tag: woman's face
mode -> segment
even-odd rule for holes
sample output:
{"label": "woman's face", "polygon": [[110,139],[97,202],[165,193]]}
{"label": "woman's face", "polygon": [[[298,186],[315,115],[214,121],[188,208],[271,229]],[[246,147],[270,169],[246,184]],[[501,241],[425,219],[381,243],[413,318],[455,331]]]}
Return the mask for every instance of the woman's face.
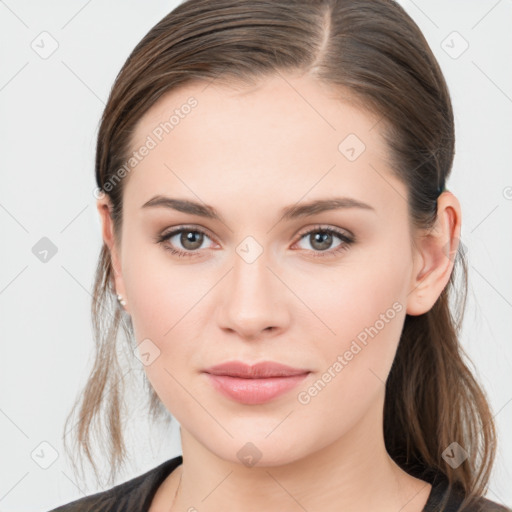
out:
{"label": "woman's face", "polygon": [[[380,432],[384,385],[396,351],[407,308],[415,261],[404,184],[392,175],[378,119],[336,98],[333,91],[308,77],[268,78],[257,87],[236,89],[214,83],[189,85],[162,98],[139,122],[131,144],[137,163],[129,172],[124,194],[122,240],[114,259],[117,268],[116,287],[126,300],[147,376],[161,400],[181,425],[182,433],[222,459],[239,462],[251,457],[262,465],[278,465],[302,458],[338,442],[363,436],[372,444],[372,435]],[[250,364],[267,360],[307,371],[288,391],[260,401],[242,393],[238,400],[219,391],[205,369],[234,359]],[[179,200],[184,208],[175,209],[164,203],[149,205],[155,197]],[[159,244],[156,239],[181,229]]]}

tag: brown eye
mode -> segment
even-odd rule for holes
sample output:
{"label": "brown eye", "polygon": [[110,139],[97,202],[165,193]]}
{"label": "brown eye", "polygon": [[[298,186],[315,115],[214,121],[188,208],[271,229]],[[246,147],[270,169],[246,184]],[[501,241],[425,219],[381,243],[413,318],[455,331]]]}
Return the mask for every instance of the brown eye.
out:
{"label": "brown eye", "polygon": [[[307,241],[310,247],[299,247],[305,249],[315,257],[323,257],[334,256],[342,251],[347,250],[355,240],[353,235],[346,234],[338,231],[337,229],[321,227],[317,227],[302,234],[298,243],[299,244],[304,241]],[[335,239],[339,239],[337,243],[335,243]]]}
{"label": "brown eye", "polygon": [[181,257],[201,256],[202,249],[208,249],[209,247],[202,247],[207,240],[211,240],[210,236],[200,229],[180,227],[162,235],[158,235],[155,240],[155,241],[163,246],[165,250],[169,251],[174,255]]}
{"label": "brown eye", "polygon": [[191,250],[191,251],[196,250],[200,248],[203,242],[204,237],[203,233],[197,231],[187,230],[182,230],[179,240],[184,249]]}
{"label": "brown eye", "polygon": [[309,235],[311,245],[313,248],[321,251],[329,249],[333,241],[333,237],[331,233],[319,231]]}

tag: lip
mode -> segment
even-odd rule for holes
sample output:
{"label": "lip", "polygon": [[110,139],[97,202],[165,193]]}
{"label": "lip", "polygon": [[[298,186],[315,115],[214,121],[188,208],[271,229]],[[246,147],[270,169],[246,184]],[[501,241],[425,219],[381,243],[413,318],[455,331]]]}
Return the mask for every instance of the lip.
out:
{"label": "lip", "polygon": [[253,405],[267,402],[287,392],[300,383],[310,372],[309,370],[296,368],[278,363],[266,361],[251,365],[238,361],[230,361],[204,370],[215,389],[224,395],[241,403]]}
{"label": "lip", "polygon": [[211,367],[203,371],[210,374],[244,378],[259,378],[282,377],[289,377],[309,373],[309,370],[296,368],[276,362],[269,361],[265,361],[250,365],[241,361],[230,361]]}

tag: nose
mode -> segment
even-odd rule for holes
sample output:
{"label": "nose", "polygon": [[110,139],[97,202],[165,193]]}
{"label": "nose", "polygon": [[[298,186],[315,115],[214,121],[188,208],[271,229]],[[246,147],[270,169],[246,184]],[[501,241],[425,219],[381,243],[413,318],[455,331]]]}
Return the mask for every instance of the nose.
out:
{"label": "nose", "polygon": [[270,336],[275,336],[287,329],[290,317],[288,303],[291,294],[281,280],[276,277],[279,272],[268,258],[266,252],[265,251],[254,261],[248,260],[236,253],[233,258],[233,268],[224,281],[217,314],[218,325],[224,330],[237,333],[242,338],[252,340]]}

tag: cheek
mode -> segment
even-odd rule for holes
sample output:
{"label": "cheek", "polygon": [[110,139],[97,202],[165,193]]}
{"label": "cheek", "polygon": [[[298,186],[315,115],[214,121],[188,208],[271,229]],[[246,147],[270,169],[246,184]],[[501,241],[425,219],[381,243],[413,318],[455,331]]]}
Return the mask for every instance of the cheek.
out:
{"label": "cheek", "polygon": [[382,246],[381,250],[373,249],[360,257],[355,254],[345,265],[317,270],[314,274],[303,272],[300,279],[295,276],[294,289],[307,305],[311,313],[302,317],[312,326],[314,321],[321,330],[324,337],[339,341],[341,348],[344,342],[355,337],[366,328],[378,323],[377,327],[383,328],[380,321],[382,315],[388,313],[384,320],[394,319],[397,312],[405,308],[405,299],[407,295],[407,287],[410,262],[404,252],[401,258],[397,257],[393,249]]}
{"label": "cheek", "polygon": [[[318,344],[311,349],[319,359],[318,372],[298,391],[297,400],[311,416],[323,417],[328,409],[334,437],[340,430],[347,431],[353,426],[371,409],[371,405],[383,397],[386,380],[395,356],[405,316],[403,267],[397,261],[393,266],[384,260],[382,266],[376,265],[364,271],[339,272],[323,285],[323,294],[316,289],[316,294],[309,295],[311,307],[330,329],[322,329],[322,335],[317,337]],[[321,325],[315,317],[308,319],[308,325]],[[304,332],[314,332],[311,328],[304,327]]]}
{"label": "cheek", "polygon": [[202,311],[200,300],[211,287],[203,280],[194,279],[192,274],[169,262],[154,263],[161,259],[140,256],[133,266],[134,272],[129,272],[125,284],[129,299],[132,322],[137,343],[141,343],[140,352],[142,360],[145,352],[151,353],[151,359],[143,364],[148,379],[156,393],[169,410],[182,410],[191,399],[180,383],[186,384],[182,372],[193,373],[192,363],[197,347],[194,334],[197,330],[197,324]]}
{"label": "cheek", "polygon": [[129,298],[129,307],[134,327],[139,336],[149,337],[153,336],[157,339],[164,339],[172,334],[172,330],[205,293],[207,285],[204,280],[194,279],[194,272],[190,270],[190,266],[179,264],[159,245],[141,242],[137,244],[134,239],[134,243],[127,242],[127,246],[131,245],[133,249],[128,249],[123,264],[123,276],[126,293]]}
{"label": "cheek", "polygon": [[[314,350],[321,356],[322,372],[330,368],[331,374],[344,375],[336,381],[351,389],[352,396],[361,396],[365,391],[372,392],[385,381],[394,358],[405,319],[408,275],[410,265],[407,249],[383,245],[379,250],[371,250],[357,266],[348,264],[336,270],[327,269],[313,279],[309,276],[303,278],[300,295],[307,298],[308,307],[314,313],[303,317],[301,330],[312,334],[311,338],[316,343]],[[376,385],[368,387],[369,382]]]}
{"label": "cheek", "polygon": [[[147,375],[158,394],[160,390],[178,385],[169,374],[175,375],[181,383],[183,373],[190,373],[199,369],[198,352],[200,348],[206,345],[204,341],[206,325],[211,325],[212,310],[216,291],[215,286],[224,273],[225,269],[216,270],[206,268],[200,264],[196,267],[190,263],[178,261],[168,253],[163,247],[125,236],[126,246],[123,262],[123,278],[131,317],[137,344],[145,340],[150,348],[154,344],[153,352],[159,354],[153,363],[145,368]],[[172,393],[169,389],[169,396],[176,396],[180,393]]]}

